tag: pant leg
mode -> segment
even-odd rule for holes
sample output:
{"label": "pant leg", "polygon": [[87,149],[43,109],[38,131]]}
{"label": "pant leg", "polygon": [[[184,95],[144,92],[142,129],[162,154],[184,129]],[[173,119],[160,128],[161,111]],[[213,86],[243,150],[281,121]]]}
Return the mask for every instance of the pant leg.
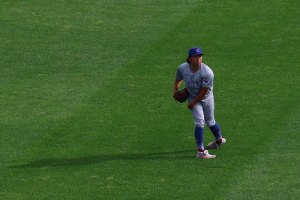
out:
{"label": "pant leg", "polygon": [[202,104],[203,109],[205,118],[205,122],[210,129],[216,139],[217,140],[222,138],[222,135],[221,130],[219,126],[216,122],[214,114],[214,108],[215,110],[214,103],[214,97],[212,94],[209,98],[205,99],[205,100]]}
{"label": "pant leg", "polygon": [[214,126],[216,122],[215,120],[214,109],[215,111],[214,101],[214,97],[212,93],[210,96],[201,102],[203,110],[204,115],[205,123],[208,127],[210,127]]}
{"label": "pant leg", "polygon": [[197,103],[192,110],[192,112],[194,120],[195,127],[201,127],[203,128],[205,124],[203,108],[201,103]]}
{"label": "pant leg", "polygon": [[204,139],[204,116],[202,106],[200,103],[197,103],[194,107],[192,111],[193,117],[194,117],[195,131],[195,138],[198,150],[200,151],[204,151],[204,147],[203,143]]}

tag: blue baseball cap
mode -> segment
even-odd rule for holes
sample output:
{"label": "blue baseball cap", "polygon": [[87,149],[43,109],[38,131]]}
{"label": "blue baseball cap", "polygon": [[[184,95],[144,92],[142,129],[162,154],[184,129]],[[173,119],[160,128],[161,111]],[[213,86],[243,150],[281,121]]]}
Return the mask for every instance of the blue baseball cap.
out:
{"label": "blue baseball cap", "polygon": [[197,47],[194,47],[190,49],[188,55],[190,56],[188,57],[199,55],[204,55],[201,48]]}

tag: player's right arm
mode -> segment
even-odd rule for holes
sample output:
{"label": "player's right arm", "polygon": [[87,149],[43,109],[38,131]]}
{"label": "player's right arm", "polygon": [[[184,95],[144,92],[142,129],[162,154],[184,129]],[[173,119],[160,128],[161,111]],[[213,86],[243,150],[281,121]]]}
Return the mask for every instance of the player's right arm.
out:
{"label": "player's right arm", "polygon": [[175,79],[174,84],[173,96],[177,91],[178,91],[182,83],[182,80]]}
{"label": "player's right arm", "polygon": [[176,73],[176,77],[174,82],[174,86],[173,95],[178,91],[182,83],[183,79],[182,69],[183,65],[179,66],[179,67]]}
{"label": "player's right arm", "polygon": [[176,73],[176,77],[174,82],[174,86],[173,95],[178,91],[182,83],[183,79],[184,79],[183,74],[182,72],[183,68],[184,65],[180,65]]}

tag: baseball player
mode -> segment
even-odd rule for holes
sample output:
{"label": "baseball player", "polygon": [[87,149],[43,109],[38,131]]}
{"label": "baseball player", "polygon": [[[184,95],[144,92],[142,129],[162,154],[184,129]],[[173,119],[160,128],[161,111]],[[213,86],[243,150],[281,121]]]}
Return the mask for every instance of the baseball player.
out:
{"label": "baseball player", "polygon": [[212,70],[206,65],[202,61],[202,48],[194,47],[189,50],[188,55],[186,62],[180,65],[178,69],[176,74],[176,78],[174,84],[174,95],[179,89],[183,81],[185,82],[185,85],[189,94],[188,99],[188,107],[191,111],[193,115],[195,127],[195,138],[198,149],[197,158],[215,158],[216,155],[209,154],[207,150],[206,151],[203,144],[204,136],[204,126],[205,124],[209,127],[215,138],[215,141],[210,142],[207,146],[208,149],[217,149],[222,145],[226,143],[226,139],[222,137],[221,129],[215,120],[214,113],[214,108],[213,83],[214,75]]}

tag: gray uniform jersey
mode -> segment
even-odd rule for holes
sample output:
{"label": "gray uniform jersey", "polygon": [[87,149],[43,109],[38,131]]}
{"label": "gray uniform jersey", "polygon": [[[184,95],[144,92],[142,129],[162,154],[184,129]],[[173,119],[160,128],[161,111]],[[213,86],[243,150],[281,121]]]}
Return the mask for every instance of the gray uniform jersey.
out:
{"label": "gray uniform jersey", "polygon": [[197,103],[192,110],[194,121],[196,127],[204,127],[205,122],[209,127],[215,125],[214,108],[213,85],[214,75],[212,71],[208,66],[201,62],[201,68],[195,72],[191,72],[189,63],[186,62],[179,66],[176,76],[176,80],[184,80],[189,93],[189,102],[191,102],[199,93],[202,88],[205,87],[210,88],[208,93],[201,102]]}
{"label": "gray uniform jersey", "polygon": [[204,97],[203,101],[204,101],[214,94],[212,94],[213,88],[213,82],[214,76],[213,72],[208,66],[203,63],[201,63],[201,67],[198,71],[194,72],[193,73],[190,69],[190,64],[186,62],[179,66],[176,76],[176,80],[184,80],[185,82],[186,87],[190,95],[189,97],[189,101],[190,101],[196,97],[199,93],[203,86],[209,88],[209,90],[208,94]]}

